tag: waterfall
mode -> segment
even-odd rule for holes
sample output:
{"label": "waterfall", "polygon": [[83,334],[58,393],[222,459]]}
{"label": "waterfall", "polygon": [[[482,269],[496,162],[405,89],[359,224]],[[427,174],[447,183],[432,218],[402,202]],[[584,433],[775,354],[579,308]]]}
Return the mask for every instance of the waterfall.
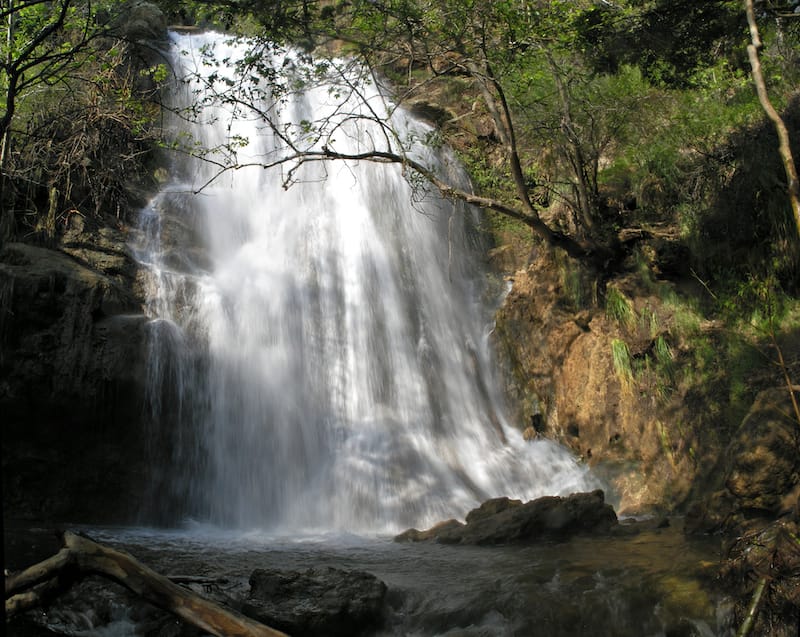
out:
{"label": "waterfall", "polygon": [[[337,161],[220,171],[220,165],[178,153],[162,191],[143,212],[138,256],[147,269],[150,322],[149,417],[152,422],[152,519],[173,524],[187,517],[233,528],[326,529],[381,532],[462,516],[484,498],[505,495],[526,499],[593,488],[597,484],[565,450],[548,441],[524,442],[519,431],[508,423],[493,371],[488,341],[492,307],[487,307],[476,211],[409,182],[397,165]],[[282,91],[270,101],[267,91],[250,92],[256,110],[214,98],[235,83],[231,64],[246,54],[246,45],[208,34],[173,35],[172,64],[178,81],[171,97],[179,107],[191,107],[192,117],[173,117],[175,139],[193,139],[206,149],[225,147],[242,164],[266,163],[288,149],[280,138],[285,131],[311,129],[309,123],[325,119],[334,128],[338,152],[357,153],[383,139],[384,131],[369,117],[386,111],[387,99],[374,82],[360,86],[358,95],[345,95],[333,84]],[[414,142],[412,154],[450,179],[464,179],[448,151]],[[433,130],[396,108],[392,124],[404,140],[425,140]],[[271,61],[282,73],[291,74],[292,57]],[[306,147],[319,149],[321,142],[308,133]],[[209,63],[208,52],[224,63]],[[267,114],[277,125],[265,126]]]}

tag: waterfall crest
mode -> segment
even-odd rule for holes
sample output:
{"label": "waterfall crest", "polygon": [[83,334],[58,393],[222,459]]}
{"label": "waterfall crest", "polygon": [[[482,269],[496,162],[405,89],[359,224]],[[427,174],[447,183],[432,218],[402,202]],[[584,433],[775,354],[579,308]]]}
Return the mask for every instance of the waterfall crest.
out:
{"label": "waterfall crest", "polygon": [[[153,499],[162,503],[159,520],[174,523],[187,517],[235,528],[320,529],[387,531],[461,516],[484,498],[505,495],[526,499],[593,488],[597,485],[566,451],[547,441],[527,442],[505,419],[503,403],[493,375],[487,337],[491,316],[484,299],[476,211],[428,192],[421,198],[396,165],[341,161],[304,164],[291,173],[295,185],[284,189],[287,170],[250,168],[219,173],[218,165],[177,155],[170,180],[142,214],[142,240],[138,252],[149,273],[150,354],[149,403],[153,428]],[[342,110],[339,91],[322,84],[256,105],[281,125],[268,128],[255,111],[218,103],[205,83],[178,82],[171,98],[181,107],[193,107],[193,122],[174,118],[175,131],[212,149],[237,139],[236,156],[241,163],[264,163],[286,149],[279,132],[327,118],[336,124],[337,148],[355,154],[384,134],[375,123],[351,114],[385,112],[386,99],[374,84],[360,87],[358,99]],[[229,61],[245,54],[245,47],[208,32],[200,35],[173,35],[172,60],[177,78],[222,73],[218,67],[196,63],[204,50]],[[458,170],[446,154],[417,143],[411,152],[441,173]],[[431,130],[397,109],[392,124],[407,139],[425,139]]]}

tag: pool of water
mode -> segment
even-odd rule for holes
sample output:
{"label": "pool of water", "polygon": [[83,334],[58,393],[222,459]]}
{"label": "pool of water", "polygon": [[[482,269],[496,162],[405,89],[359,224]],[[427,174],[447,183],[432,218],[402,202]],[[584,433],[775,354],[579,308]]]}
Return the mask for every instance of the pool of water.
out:
{"label": "pool of water", "polygon": [[[374,636],[571,636],[732,636],[727,604],[714,589],[712,573],[719,558],[719,540],[686,538],[677,519],[668,528],[648,529],[631,536],[577,538],[567,542],[526,546],[474,547],[394,543],[391,537],[317,534],[286,536],[257,532],[227,532],[200,526],[171,531],[136,528],[77,528],[98,541],[124,550],[161,573],[226,578],[222,592],[231,596],[247,595],[247,579],[254,568],[297,570],[323,566],[366,571],[383,580],[388,586],[386,623]],[[117,610],[91,614],[90,609],[55,608],[39,620],[65,634],[122,636],[152,634],[152,627],[125,609],[126,601],[105,601]],[[43,531],[18,530],[6,534],[7,563],[14,569],[58,547]],[[115,594],[103,588],[103,595],[112,599]]]}

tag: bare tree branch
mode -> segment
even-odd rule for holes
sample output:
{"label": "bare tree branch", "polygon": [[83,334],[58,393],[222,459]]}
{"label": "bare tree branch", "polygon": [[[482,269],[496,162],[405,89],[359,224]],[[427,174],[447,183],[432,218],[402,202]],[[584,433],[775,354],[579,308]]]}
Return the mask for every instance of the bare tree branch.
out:
{"label": "bare tree branch", "polygon": [[[225,172],[256,166],[266,169],[281,166],[288,167],[283,177],[284,186],[288,187],[297,180],[299,168],[304,164],[332,161],[366,161],[399,164],[405,176],[422,178],[448,198],[483,207],[522,222],[548,245],[563,249],[570,255],[598,268],[602,267],[612,258],[613,248],[599,244],[591,232],[585,232],[577,239],[559,231],[541,218],[525,177],[512,114],[503,83],[491,66],[487,48],[497,44],[487,39],[474,50],[460,52],[457,46],[431,52],[409,26],[409,56],[418,60],[420,51],[434,76],[443,70],[434,66],[432,56],[460,75],[473,81],[496,125],[512,180],[514,204],[494,198],[476,195],[464,188],[450,184],[422,161],[412,156],[408,139],[401,139],[402,131],[396,125],[393,115],[401,102],[394,100],[390,102],[365,90],[366,81],[378,83],[371,69],[382,68],[385,58],[374,60],[375,50],[367,48],[365,61],[356,58],[344,68],[334,60],[328,60],[326,77],[315,74],[316,64],[304,70],[301,63],[296,70],[304,88],[320,79],[331,80],[343,89],[333,110],[312,122],[304,122],[300,125],[285,123],[279,118],[280,100],[294,91],[292,80],[275,76],[267,69],[260,69],[262,75],[277,92],[273,96],[278,104],[264,105],[240,79],[217,85],[194,74],[212,93],[215,101],[258,118],[284,147],[259,161],[239,161],[233,143],[228,150],[228,159],[222,161],[202,151],[189,153],[209,160],[221,170],[194,189],[199,192],[210,186]],[[351,123],[358,129],[361,122],[377,126],[374,135],[368,132],[360,142],[369,147],[362,152],[340,152],[334,139],[342,135],[352,136]],[[399,54],[398,44],[387,47],[395,60]],[[412,92],[431,78],[424,78],[407,89]],[[585,178],[587,166],[580,162],[578,168]],[[372,102],[373,98],[382,100],[383,109]],[[359,107],[354,107],[350,97],[358,98]],[[364,65],[353,74],[353,64]],[[225,151],[225,147],[217,147],[213,152]],[[392,27],[403,30],[399,24]],[[250,74],[240,73],[239,78]]]}
{"label": "bare tree branch", "polygon": [[754,10],[753,0],[744,0],[751,37],[751,43],[747,48],[753,78],[761,106],[775,127],[779,140],[779,151],[787,178],[787,188],[797,231],[800,236],[800,183],[791,150],[789,135],[785,123],[770,101],[760,64],[759,51],[762,47]]}

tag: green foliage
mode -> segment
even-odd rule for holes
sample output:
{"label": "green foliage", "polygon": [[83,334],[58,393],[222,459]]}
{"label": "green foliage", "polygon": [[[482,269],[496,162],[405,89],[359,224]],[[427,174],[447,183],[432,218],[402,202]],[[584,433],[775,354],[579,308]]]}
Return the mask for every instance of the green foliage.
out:
{"label": "green foliage", "polygon": [[664,335],[658,335],[655,339],[653,347],[653,352],[658,369],[659,374],[665,377],[671,382],[673,381],[675,376],[674,355],[671,347],[667,339]]}
{"label": "green foliage", "polygon": [[699,332],[702,320],[702,315],[697,309],[694,303],[690,302],[685,299],[680,299],[673,293],[667,293],[663,299],[665,303],[671,306],[672,310],[672,323],[678,335],[684,338],[691,338]]}
{"label": "green foliage", "polygon": [[608,318],[615,321],[622,327],[626,329],[631,329],[636,322],[636,315],[631,302],[617,287],[610,287],[606,289],[605,302],[605,308]]}
{"label": "green foliage", "polygon": [[237,0],[233,2],[226,0],[155,0],[167,18],[169,24],[192,26],[235,32],[240,35],[257,36],[266,32],[272,41],[284,43],[289,40],[297,44],[305,37],[308,42],[308,32],[313,22],[330,3],[313,0]]}
{"label": "green foliage", "polygon": [[[546,150],[529,160],[539,172],[549,176],[550,196],[577,214],[599,222],[600,185],[604,179],[599,167],[608,157],[615,156],[628,145],[639,145],[651,123],[644,106],[653,99],[653,92],[637,67],[626,65],[615,74],[596,74],[589,71],[584,62],[572,52],[552,51],[549,55],[550,63],[544,58],[532,58],[523,75],[510,78],[506,87],[517,115],[517,129],[525,144],[539,144]],[[581,186],[587,189],[588,201],[581,201],[578,193]],[[563,121],[568,111],[571,124],[568,133],[564,131]],[[566,104],[558,90],[557,80],[565,88]]]}
{"label": "green foliage", "polygon": [[[241,24],[256,18],[273,41],[323,45],[335,40],[333,50],[359,56],[419,98],[433,82],[449,82],[458,90],[438,92],[437,99],[457,106],[459,123],[494,119],[494,131],[480,133],[486,140],[462,153],[478,192],[519,210],[524,199],[532,199],[538,208],[550,207],[545,222],[557,232],[614,246],[616,234],[630,224],[674,224],[692,257],[686,264],[712,285],[728,271],[738,280],[752,270],[752,262],[774,263],[785,286],[797,275],[797,249],[785,245],[785,214],[773,166],[758,160],[764,174],[738,180],[750,150],[731,145],[736,132],[763,118],[751,87],[743,48],[747,35],[741,3],[730,0],[622,0],[610,4],[586,1],[530,2],[507,0],[480,3],[473,0],[353,0],[349,2],[246,0],[236,3],[172,3],[190,12],[228,12]],[[780,39],[765,20],[765,66],[778,86],[791,87],[796,76],[797,31],[782,22]],[[497,117],[474,105],[488,92],[497,112],[510,108],[520,165],[518,172],[489,148],[505,138]],[[717,197],[724,189],[753,191],[750,202],[743,197]],[[743,258],[743,250],[754,235],[758,249],[751,260]],[[511,177],[523,173],[526,192]],[[762,9],[779,21],[772,2]],[[758,147],[774,155],[774,146],[766,141]],[[784,102],[788,90],[778,90],[777,104]],[[622,210],[621,201],[634,202]]]}
{"label": "green foliage", "polygon": [[[757,124],[741,128],[731,135],[722,150],[727,170],[726,180],[703,182],[708,191],[708,207],[695,221],[695,237],[704,247],[698,269],[704,276],[712,280],[722,293],[738,295],[739,283],[753,277],[766,281],[773,277],[787,293],[797,294],[800,280],[800,244],[783,184],[782,165],[775,149],[777,144],[771,125],[763,120]],[[787,124],[797,137],[800,132],[800,99],[796,99],[786,111]]]}
{"label": "green foliage", "polygon": [[648,305],[642,309],[642,310],[639,314],[639,319],[640,329],[647,333],[651,338],[655,338],[659,334],[660,328],[660,323],[658,315]]}
{"label": "green foliage", "polygon": [[145,138],[159,110],[145,99],[141,89],[166,76],[167,70],[164,64],[140,71],[133,66],[129,46],[113,37],[119,5],[113,2],[90,3],[76,0],[61,0],[57,2],[34,2],[10,5],[13,11],[11,22],[7,27],[0,85],[4,91],[2,121],[4,137],[2,202],[6,237],[16,227],[17,234],[51,240],[71,215],[125,217],[132,199],[141,204],[132,191],[144,170],[149,145]]}
{"label": "green foliage", "polygon": [[145,69],[140,69],[140,75],[143,77],[150,77],[156,84],[161,84],[167,80],[169,76],[169,68],[165,63],[160,63]]}
{"label": "green foliage", "polygon": [[585,50],[593,52],[591,59],[599,71],[614,72],[623,64],[632,63],[640,67],[647,78],[655,84],[675,88],[684,87],[695,71],[723,56],[733,58],[745,34],[743,9],[740,2],[725,0],[649,0],[615,3],[597,3],[579,17],[576,25],[581,43]]}
{"label": "green foliage", "polygon": [[[511,176],[491,163],[486,153],[486,148],[477,145],[473,145],[461,152],[459,156],[472,180],[473,186],[477,192],[502,200],[509,201],[514,190]],[[506,225],[516,226],[514,220],[497,219],[496,223]]]}
{"label": "green foliage", "polygon": [[526,225],[521,222],[504,215],[489,210],[485,212],[484,217],[486,229],[490,236],[492,245],[502,245],[512,243],[519,243],[526,245],[530,243],[531,239],[531,231]]}
{"label": "green foliage", "polygon": [[731,285],[718,299],[718,308],[723,318],[731,324],[742,323],[751,327],[757,332],[768,334],[775,324],[780,322],[783,314],[790,305],[790,300],[783,292],[778,282],[774,276],[758,277],[751,275],[744,280]]}

